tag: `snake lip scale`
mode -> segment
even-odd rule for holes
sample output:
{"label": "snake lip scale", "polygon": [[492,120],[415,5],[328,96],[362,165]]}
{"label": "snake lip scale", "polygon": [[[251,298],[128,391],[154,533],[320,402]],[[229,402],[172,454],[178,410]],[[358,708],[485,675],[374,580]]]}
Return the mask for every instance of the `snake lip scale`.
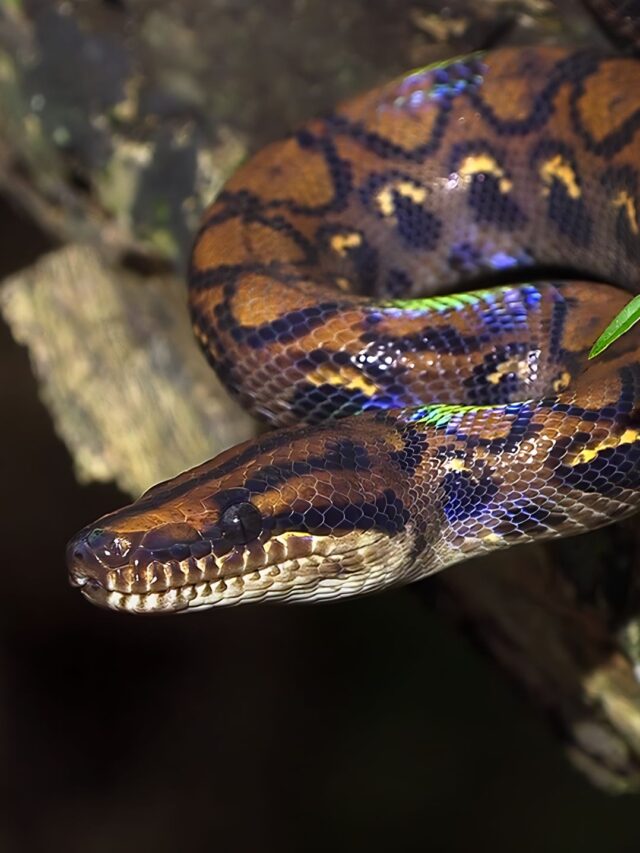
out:
{"label": "snake lip scale", "polygon": [[[135,613],[167,612],[257,601],[318,601],[355,595],[418,579],[489,550],[588,531],[636,512],[640,504],[640,333],[634,328],[592,363],[587,355],[594,340],[637,287],[640,258],[640,61],[567,48],[535,47],[473,54],[409,73],[352,100],[259,152],[233,176],[204,214],[189,268],[189,307],[196,335],[218,377],[250,411],[269,420],[277,429],[153,488],[135,502],[82,529],[69,543],[67,557],[72,582],[93,603]],[[540,270],[567,270],[566,275],[533,275]]]}
{"label": "snake lip scale", "polygon": [[[382,536],[374,534],[351,544],[348,537],[341,538],[339,550],[331,548],[331,541],[315,539],[309,536],[299,537],[289,534],[272,543],[265,550],[263,565],[249,573],[245,573],[246,555],[241,566],[233,559],[230,566],[223,560],[189,558],[158,563],[152,560],[133,569],[130,564],[138,561],[134,558],[113,569],[97,558],[84,554],[85,573],[72,576],[73,585],[78,586],[89,599],[116,609],[134,611],[151,611],[180,610],[195,606],[238,603],[239,597],[260,600],[266,597],[293,600],[300,595],[307,599],[326,600],[341,595],[345,585],[357,592],[387,584],[388,567],[373,563],[365,574],[359,571],[362,555],[368,553],[388,556]],[[290,583],[294,575],[299,580],[297,585]]]}

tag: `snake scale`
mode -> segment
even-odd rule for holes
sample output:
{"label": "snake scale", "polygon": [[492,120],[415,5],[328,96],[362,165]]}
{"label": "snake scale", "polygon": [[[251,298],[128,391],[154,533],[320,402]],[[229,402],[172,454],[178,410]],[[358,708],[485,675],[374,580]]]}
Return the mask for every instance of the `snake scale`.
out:
{"label": "snake scale", "polygon": [[244,404],[279,428],[151,489],[136,502],[83,529],[68,545],[71,579],[91,601],[119,610],[153,612],[267,600],[319,600],[348,596],[414,580],[492,549],[579,533],[629,515],[640,507],[640,335],[632,330],[599,358],[588,361],[590,345],[639,284],[640,66],[637,60],[551,47],[495,50],[419,69],[350,101],[258,153],[238,171],[206,213],[192,253],[188,295],[196,334],[219,377]]}

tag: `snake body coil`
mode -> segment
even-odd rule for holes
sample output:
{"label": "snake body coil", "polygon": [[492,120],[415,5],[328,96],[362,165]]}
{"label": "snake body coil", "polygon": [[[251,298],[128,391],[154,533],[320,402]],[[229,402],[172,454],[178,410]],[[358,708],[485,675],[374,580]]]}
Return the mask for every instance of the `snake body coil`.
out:
{"label": "snake body coil", "polygon": [[586,359],[591,344],[639,282],[640,65],[637,61],[553,48],[534,48],[467,57],[415,72],[357,98],[259,153],[235,175],[207,212],[194,248],[190,273],[190,305],[196,333],[219,376],[244,404],[283,428],[238,447],[147,492],[140,500],[80,532],[68,546],[72,579],[91,600],[118,609],[145,612],[269,599],[305,600],[350,595],[425,576],[476,554],[524,542],[578,533],[629,515],[640,506],[640,337],[633,330],[593,363]]}

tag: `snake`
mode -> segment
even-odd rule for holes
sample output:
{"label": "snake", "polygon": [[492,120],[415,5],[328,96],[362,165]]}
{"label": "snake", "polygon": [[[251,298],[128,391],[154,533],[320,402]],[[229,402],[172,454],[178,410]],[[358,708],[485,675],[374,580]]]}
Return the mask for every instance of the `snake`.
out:
{"label": "snake", "polygon": [[189,261],[189,307],[197,339],[221,381],[242,404],[275,428],[149,490],[136,501],[86,526],[67,545],[71,581],[93,603],[134,614],[179,611],[249,602],[333,600],[415,581],[472,557],[512,546],[582,533],[629,516],[640,508],[640,339],[633,328],[594,360],[589,347],[638,287],[640,267],[640,66],[637,59],[566,47],[536,46],[475,53],[409,72],[337,107],[259,151],[239,168],[205,212]]}

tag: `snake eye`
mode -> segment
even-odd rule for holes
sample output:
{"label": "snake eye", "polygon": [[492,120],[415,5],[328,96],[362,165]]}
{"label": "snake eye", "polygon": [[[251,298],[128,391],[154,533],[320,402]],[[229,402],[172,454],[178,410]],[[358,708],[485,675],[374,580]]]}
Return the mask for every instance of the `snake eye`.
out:
{"label": "snake eye", "polygon": [[258,509],[251,502],[241,502],[230,506],[225,509],[220,519],[220,527],[223,537],[229,544],[236,545],[245,544],[258,536],[262,529],[262,517]]}

